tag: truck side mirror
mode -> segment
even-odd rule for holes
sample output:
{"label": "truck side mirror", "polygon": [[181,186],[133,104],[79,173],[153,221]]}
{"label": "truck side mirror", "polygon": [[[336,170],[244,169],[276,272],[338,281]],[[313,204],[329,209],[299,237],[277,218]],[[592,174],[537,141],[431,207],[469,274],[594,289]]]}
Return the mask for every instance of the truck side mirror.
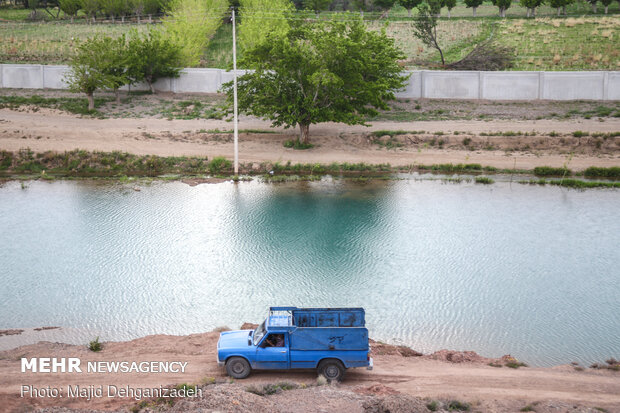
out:
{"label": "truck side mirror", "polygon": [[328,348],[330,349],[328,350],[334,350],[335,348],[333,344],[330,344]]}

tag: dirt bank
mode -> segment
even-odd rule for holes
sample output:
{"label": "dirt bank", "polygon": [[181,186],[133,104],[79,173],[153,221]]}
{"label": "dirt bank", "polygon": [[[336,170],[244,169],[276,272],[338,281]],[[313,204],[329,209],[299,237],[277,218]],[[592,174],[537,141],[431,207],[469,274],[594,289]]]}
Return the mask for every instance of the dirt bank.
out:
{"label": "dirt bank", "polygon": [[[223,370],[216,363],[216,345],[219,334],[214,332],[184,336],[154,335],[127,342],[106,342],[101,353],[92,353],[83,346],[44,342],[0,352],[0,405],[3,411],[24,411],[28,406],[84,408],[112,410],[129,408],[136,405],[135,399],[96,398],[91,401],[67,398],[19,398],[20,386],[25,384],[39,388],[48,386],[65,387],[69,385],[96,386],[127,386],[139,388],[173,385],[181,383],[200,383],[205,388],[202,400],[191,399],[171,408],[175,411],[195,410],[200,408],[228,411],[289,411],[301,412],[382,411],[381,403],[422,406],[433,400],[443,403],[453,399],[471,403],[476,411],[517,411],[529,404],[536,403],[536,411],[590,411],[595,407],[604,408],[611,412],[620,410],[620,373],[605,369],[577,369],[573,366],[560,366],[552,368],[508,368],[511,358],[488,359],[471,352],[457,352],[443,351],[424,356],[382,343],[373,343],[374,371],[355,369],[348,372],[344,382],[339,386],[316,387],[317,377],[315,371],[293,372],[255,372],[247,379],[230,384]],[[20,373],[20,358],[41,357],[79,357],[83,364],[92,361],[180,361],[188,363],[184,373],[153,374],[139,373]],[[283,381],[292,382],[297,389],[283,391],[273,396],[257,396],[246,391],[250,385],[259,390],[266,384],[275,384]],[[393,408],[389,411],[425,411]],[[574,406],[581,406],[579,410],[571,410]]]}
{"label": "dirt bank", "polygon": [[[267,122],[250,118],[243,118],[240,128],[253,131],[240,134],[240,162],[258,162],[328,163],[341,162],[378,164],[387,163],[396,166],[416,164],[461,163],[474,163],[501,168],[532,169],[537,166],[562,167],[566,162],[571,169],[578,171],[591,166],[616,166],[620,164],[620,136],[614,136],[620,129],[620,118],[612,118],[602,122],[595,120],[535,120],[531,121],[503,120],[482,121],[476,120],[402,122],[373,122],[372,127],[323,124],[313,126],[311,130],[314,149],[298,150],[283,147],[283,143],[294,136],[297,131],[270,128]],[[153,118],[127,119],[105,119],[83,118],[49,109],[41,109],[36,112],[29,112],[0,109],[0,149],[15,151],[26,147],[38,152],[49,150],[62,151],[76,149],[107,151],[124,151],[140,155],[232,157],[233,146],[231,133],[216,132],[231,130],[231,123],[220,120],[169,120]],[[379,131],[405,131],[409,133],[384,133]]]}

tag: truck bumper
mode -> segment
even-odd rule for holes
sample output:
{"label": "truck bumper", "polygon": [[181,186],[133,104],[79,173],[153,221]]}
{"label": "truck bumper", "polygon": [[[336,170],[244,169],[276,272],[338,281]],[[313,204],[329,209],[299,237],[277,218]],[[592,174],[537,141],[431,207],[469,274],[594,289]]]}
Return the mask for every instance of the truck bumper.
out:
{"label": "truck bumper", "polygon": [[367,366],[367,370],[373,370],[373,358],[371,357],[369,361],[369,365]]}
{"label": "truck bumper", "polygon": [[223,367],[225,366],[225,362],[223,361],[219,361],[218,359],[217,363],[219,367]]}

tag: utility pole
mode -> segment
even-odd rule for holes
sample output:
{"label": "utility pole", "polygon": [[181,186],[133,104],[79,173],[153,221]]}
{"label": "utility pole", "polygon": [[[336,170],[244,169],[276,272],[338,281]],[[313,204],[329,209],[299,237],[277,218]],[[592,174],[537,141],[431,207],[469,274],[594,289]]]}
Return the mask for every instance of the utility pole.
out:
{"label": "utility pole", "polygon": [[236,34],[235,11],[233,6],[232,11],[232,27],[233,49],[233,73],[234,95],[234,174],[238,175],[239,166],[238,151],[238,112],[237,89],[237,76],[236,53]]}

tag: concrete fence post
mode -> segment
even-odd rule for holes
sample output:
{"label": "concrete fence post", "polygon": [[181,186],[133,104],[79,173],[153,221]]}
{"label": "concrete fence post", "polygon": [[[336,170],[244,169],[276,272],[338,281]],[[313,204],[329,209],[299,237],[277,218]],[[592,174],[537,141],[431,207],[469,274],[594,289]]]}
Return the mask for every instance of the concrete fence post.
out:
{"label": "concrete fence post", "polygon": [[424,98],[426,97],[425,78],[425,70],[421,70],[420,73],[420,81],[421,85],[420,90],[420,98]]}
{"label": "concrete fence post", "polygon": [[3,69],[4,65],[2,64],[0,64],[0,88],[2,88],[4,87],[3,80]]}
{"label": "concrete fence post", "polygon": [[539,100],[543,99],[544,93],[544,72],[542,71],[539,72],[538,83],[538,95],[537,99]]}
{"label": "concrete fence post", "polygon": [[605,71],[603,75],[603,100],[609,100],[609,72],[607,71]]}
{"label": "concrete fence post", "polygon": [[479,81],[478,88],[478,99],[483,99],[484,94],[483,87],[483,73],[482,71],[478,71],[478,83]]}
{"label": "concrete fence post", "polygon": [[45,76],[44,67],[43,65],[39,65],[40,74],[41,88],[45,88]]}

